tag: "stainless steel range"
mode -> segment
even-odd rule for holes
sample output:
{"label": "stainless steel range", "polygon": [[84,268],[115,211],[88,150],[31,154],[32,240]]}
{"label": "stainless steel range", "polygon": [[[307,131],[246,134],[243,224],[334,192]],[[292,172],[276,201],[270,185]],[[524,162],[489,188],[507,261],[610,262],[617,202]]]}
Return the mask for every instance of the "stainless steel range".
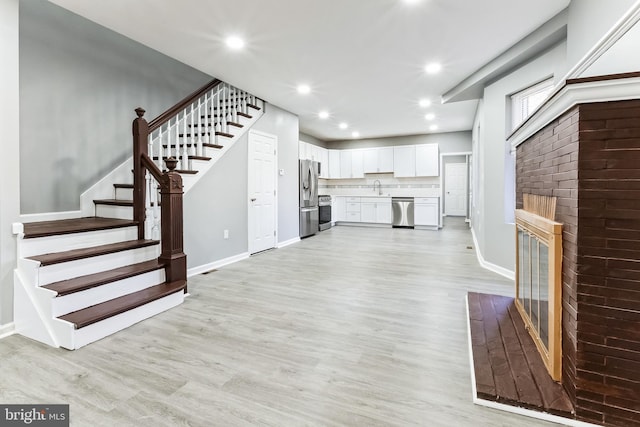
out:
{"label": "stainless steel range", "polygon": [[323,231],[331,227],[331,215],[332,217],[331,208],[331,195],[318,195],[319,219],[319,231]]}

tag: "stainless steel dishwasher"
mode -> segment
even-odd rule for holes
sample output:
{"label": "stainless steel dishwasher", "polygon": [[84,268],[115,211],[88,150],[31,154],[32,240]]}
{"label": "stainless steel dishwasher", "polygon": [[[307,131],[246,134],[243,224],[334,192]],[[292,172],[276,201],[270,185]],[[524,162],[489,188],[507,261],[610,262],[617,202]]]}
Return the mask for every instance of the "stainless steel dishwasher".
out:
{"label": "stainless steel dishwasher", "polygon": [[410,197],[394,197],[392,200],[392,211],[393,213],[392,226],[395,227],[414,228],[414,198]]}

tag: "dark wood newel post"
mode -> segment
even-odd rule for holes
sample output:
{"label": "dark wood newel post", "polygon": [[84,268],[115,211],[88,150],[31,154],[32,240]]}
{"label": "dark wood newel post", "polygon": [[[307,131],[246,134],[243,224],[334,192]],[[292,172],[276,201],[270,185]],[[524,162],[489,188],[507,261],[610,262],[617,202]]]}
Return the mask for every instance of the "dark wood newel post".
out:
{"label": "dark wood newel post", "polygon": [[143,117],[146,111],[140,107],[135,110],[137,117],[133,122],[132,126],[133,138],[133,199],[133,219],[138,222],[138,239],[145,239],[145,169],[142,164],[142,154],[148,154],[148,139],[149,129],[147,121]]}
{"label": "dark wood newel post", "polygon": [[183,251],[183,189],[182,178],[179,173],[175,172],[177,160],[172,157],[165,160],[167,166],[168,172],[164,173],[160,191],[161,195],[161,253],[159,260],[166,265],[166,281],[187,280],[187,273],[186,256]]}

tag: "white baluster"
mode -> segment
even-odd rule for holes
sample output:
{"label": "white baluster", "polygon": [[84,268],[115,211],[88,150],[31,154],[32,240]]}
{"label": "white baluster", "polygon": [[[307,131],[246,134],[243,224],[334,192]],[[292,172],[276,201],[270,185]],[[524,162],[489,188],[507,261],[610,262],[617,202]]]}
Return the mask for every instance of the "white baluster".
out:
{"label": "white baluster", "polygon": [[245,114],[247,114],[247,96],[248,96],[247,92],[243,91],[242,92],[242,112]]}
{"label": "white baluster", "polygon": [[150,191],[150,185],[151,177],[148,169],[145,173],[145,190],[146,188],[145,197],[145,225],[144,223],[145,231],[145,238],[147,239],[151,238],[152,232],[152,223],[153,219],[151,209],[151,204],[150,200],[151,196]]}
{"label": "white baluster", "polygon": [[[203,143],[208,144],[209,142],[209,136],[210,130],[208,124],[209,124],[208,115],[208,107],[209,93],[205,94],[203,105],[204,107],[204,126],[203,130],[205,134],[203,138]],[[204,154],[204,149],[201,143],[198,155],[203,156]],[[200,118],[203,114],[200,111]]]}
{"label": "white baluster", "polygon": [[[217,132],[221,132],[220,107],[221,109],[221,90],[223,89],[220,89],[217,94],[216,103],[217,107],[215,111],[215,116],[214,120],[215,126],[215,131]],[[218,139],[216,135],[215,142],[217,144]]]}
{"label": "white baluster", "polygon": [[176,152],[176,157],[178,160],[177,169],[186,169],[186,167],[183,163],[182,155],[186,147],[188,141],[187,138],[187,111],[185,108],[183,115],[183,138],[181,142],[182,146],[178,146]]}
{"label": "white baluster", "polygon": [[[182,147],[181,156],[181,168],[185,170],[189,169],[188,164],[188,147],[189,141],[186,136],[187,134],[186,129],[187,131],[187,123],[188,107],[187,107],[184,114],[185,126],[184,125],[185,132],[185,136]],[[193,129],[193,110],[191,119],[192,125],[192,131]],[[193,131],[191,137],[193,140]]]}
{"label": "white baluster", "polygon": [[198,133],[197,144],[194,151],[194,155],[201,156],[202,150],[202,146],[203,140],[206,134],[206,129],[202,127],[202,99],[198,97],[197,113],[198,129]]}
{"label": "white baluster", "polygon": [[151,176],[151,187],[150,191],[153,196],[152,198],[153,206],[152,204],[153,220],[153,224],[152,229],[151,238],[155,240],[160,240],[160,216],[159,195],[158,182]]}
{"label": "white baluster", "polygon": [[174,148],[174,153],[170,152],[168,157],[174,157],[178,160],[178,148],[180,139],[179,138],[179,115],[176,116],[176,121],[175,125],[176,129],[175,136],[176,136]]}

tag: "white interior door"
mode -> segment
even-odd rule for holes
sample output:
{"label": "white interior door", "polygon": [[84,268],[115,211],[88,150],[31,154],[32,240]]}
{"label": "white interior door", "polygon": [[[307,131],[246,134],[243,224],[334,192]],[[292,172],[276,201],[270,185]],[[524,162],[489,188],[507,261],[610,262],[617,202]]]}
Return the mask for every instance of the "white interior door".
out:
{"label": "white interior door", "polygon": [[466,163],[445,163],[445,180],[444,184],[445,188],[444,213],[448,216],[466,216],[466,190],[467,170]]}
{"label": "white interior door", "polygon": [[251,131],[248,137],[248,156],[249,160],[248,171],[248,193],[249,197],[248,212],[248,226],[249,250],[251,254],[275,247],[276,241],[276,172],[277,168],[276,159],[277,136]]}

